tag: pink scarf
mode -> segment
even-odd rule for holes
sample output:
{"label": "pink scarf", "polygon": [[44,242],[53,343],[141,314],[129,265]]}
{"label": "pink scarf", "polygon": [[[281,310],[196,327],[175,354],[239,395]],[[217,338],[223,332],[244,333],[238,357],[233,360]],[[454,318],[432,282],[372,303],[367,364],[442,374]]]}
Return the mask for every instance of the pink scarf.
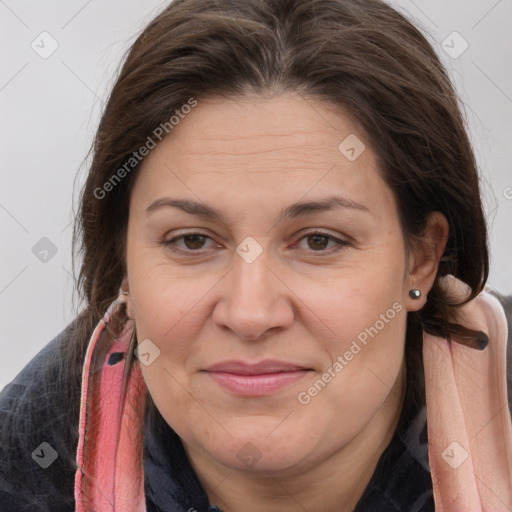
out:
{"label": "pink scarf", "polygon": [[[122,335],[112,344],[107,334],[106,326],[121,298],[112,304],[93,332],[85,358],[83,370],[79,425],[79,440],[77,450],[77,470],[75,476],[75,490],[76,512],[146,512],[143,473],[142,415],[144,410],[146,388],[139,366],[135,361],[125,391],[123,387],[125,360],[133,330],[133,322],[129,321]],[[116,353],[123,353],[123,359],[115,364],[108,364],[115,361]]]}
{"label": "pink scarf", "polygon": [[[506,361],[507,337],[507,324],[503,309],[499,301],[485,291],[461,308],[461,321],[463,325],[488,333],[489,343],[486,349],[481,352],[423,333],[423,349],[426,389],[429,454],[436,512],[503,512],[512,510],[512,426],[507,397]],[[443,282],[451,296],[459,300],[465,299],[468,289],[466,285],[452,276],[446,276]]]}
{"label": "pink scarf", "polygon": [[[506,364],[507,323],[500,302],[483,291],[478,297],[461,308],[462,324],[489,334],[489,346],[482,352],[424,333],[423,344],[430,463],[436,512],[510,512],[512,508],[512,424],[507,397]],[[76,512],[146,512],[144,490],[142,434],[146,387],[137,360],[123,391],[125,358],[133,331],[133,322],[129,321],[120,337],[112,345],[107,336],[105,327],[117,306],[125,298],[121,294],[119,299],[113,303],[93,333],[86,354],[83,371],[75,484]],[[451,275],[442,280],[449,293],[459,299],[463,299],[468,287]],[[124,357],[118,363],[114,354],[122,352]]]}

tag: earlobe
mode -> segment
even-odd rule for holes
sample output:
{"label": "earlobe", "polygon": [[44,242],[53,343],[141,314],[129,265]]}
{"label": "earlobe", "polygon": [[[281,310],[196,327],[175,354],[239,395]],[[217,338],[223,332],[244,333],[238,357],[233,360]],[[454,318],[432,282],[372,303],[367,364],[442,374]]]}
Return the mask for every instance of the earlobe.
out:
{"label": "earlobe", "polygon": [[126,304],[126,309],[128,318],[132,319],[134,318],[133,311],[133,303],[131,295],[129,289],[128,279],[126,275],[123,278],[120,289],[119,298],[120,301]]}
{"label": "earlobe", "polygon": [[407,311],[418,311],[425,305],[428,293],[433,286],[439,265],[440,260],[447,244],[449,229],[448,221],[442,213],[436,211],[430,213],[425,231],[422,235],[414,240],[409,256],[409,272],[405,283],[407,288],[404,292],[405,303]]}

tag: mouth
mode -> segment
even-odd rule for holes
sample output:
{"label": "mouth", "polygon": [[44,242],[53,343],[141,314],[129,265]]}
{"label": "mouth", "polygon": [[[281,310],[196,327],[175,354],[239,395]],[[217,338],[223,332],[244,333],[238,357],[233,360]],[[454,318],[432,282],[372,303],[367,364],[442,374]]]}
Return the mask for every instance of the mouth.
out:
{"label": "mouth", "polygon": [[263,396],[271,394],[288,386],[300,380],[310,373],[313,369],[291,363],[278,361],[266,361],[256,364],[251,364],[240,361],[226,361],[212,366],[203,371],[218,385],[236,395],[241,396]]}

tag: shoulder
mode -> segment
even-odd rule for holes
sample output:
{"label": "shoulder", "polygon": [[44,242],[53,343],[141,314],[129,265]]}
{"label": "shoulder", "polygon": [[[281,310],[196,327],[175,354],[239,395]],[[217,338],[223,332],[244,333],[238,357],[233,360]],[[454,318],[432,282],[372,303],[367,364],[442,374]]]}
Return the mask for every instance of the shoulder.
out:
{"label": "shoulder", "polygon": [[508,400],[509,408],[512,415],[512,295],[506,296],[500,294],[492,290],[488,291],[499,300],[504,310],[507,321],[508,327],[507,354],[507,378]]}
{"label": "shoulder", "polygon": [[74,510],[74,473],[76,469],[75,460],[80,391],[74,366],[68,359],[73,352],[69,349],[78,323],[78,317],[43,348],[0,393],[0,501],[4,511],[62,512]]}

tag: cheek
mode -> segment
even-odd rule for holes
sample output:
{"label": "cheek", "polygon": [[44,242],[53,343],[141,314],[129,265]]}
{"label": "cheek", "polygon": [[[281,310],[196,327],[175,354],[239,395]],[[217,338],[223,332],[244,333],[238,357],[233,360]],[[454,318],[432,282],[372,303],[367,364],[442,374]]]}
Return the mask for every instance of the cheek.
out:
{"label": "cheek", "polygon": [[[374,256],[366,258],[337,279],[333,279],[327,288],[315,291],[313,296],[314,285],[307,290],[307,282],[303,290],[303,295],[309,298],[310,306],[326,329],[326,341],[331,357],[340,355],[349,350],[353,341],[357,340],[362,347],[371,340],[379,338],[378,347],[385,346],[390,350],[403,339],[405,320],[405,308],[403,304],[403,287],[404,259],[397,254],[375,251]],[[388,346],[394,339],[397,343]]]}
{"label": "cheek", "polygon": [[196,346],[194,341],[198,338],[205,321],[204,317],[199,318],[201,310],[200,304],[201,300],[208,288],[208,279],[204,286],[191,286],[190,282],[186,283],[177,279],[159,278],[156,272],[153,277],[141,280],[135,288],[135,299],[133,303],[138,339],[149,338],[157,344],[166,361],[175,364],[183,364],[189,355],[194,353]]}
{"label": "cheek", "polygon": [[130,297],[139,345],[147,340],[156,346],[158,356],[148,365],[140,364],[143,377],[150,393],[160,410],[165,410],[165,404],[170,402],[177,411],[186,407],[186,394],[182,391],[188,387],[187,362],[195,350],[194,339],[198,339],[202,324],[197,317],[197,306],[204,292],[199,283],[184,279],[178,271],[154,256],[157,252],[154,248],[148,249],[135,243],[132,237],[132,244],[128,243],[128,273],[130,288]]}
{"label": "cheek", "polygon": [[166,257],[164,249],[160,247],[146,247],[141,237],[137,237],[137,233],[129,233],[127,257],[128,274],[133,311],[139,339],[148,338],[158,341],[161,350],[165,350],[165,340],[172,339],[174,346],[174,353],[179,354],[182,348],[189,345],[188,341],[176,333],[186,331],[191,335],[201,326],[194,318],[197,313],[197,307],[207,290],[215,285],[215,277],[207,273],[200,274],[190,272],[189,268],[171,262]]}
{"label": "cheek", "polygon": [[368,316],[363,314],[358,318],[352,318],[350,330],[340,322],[338,326],[339,337],[331,338],[331,343],[325,347],[328,351],[332,362],[324,368],[324,373],[318,375],[300,389],[297,398],[300,409],[296,409],[299,414],[312,420],[308,422],[308,431],[312,437],[324,438],[326,454],[331,450],[336,449],[354,439],[379,411],[384,410],[385,402],[391,407],[398,405],[399,393],[393,389],[403,363],[406,311],[398,302],[382,309],[382,313],[388,322],[380,318],[380,309],[373,322],[367,322]]}
{"label": "cheek", "polygon": [[192,428],[191,424],[196,425],[195,429],[205,430],[201,435],[206,440],[209,436],[204,419],[204,411],[208,406],[202,398],[202,394],[193,389],[191,377],[195,369],[193,365],[197,358],[197,354],[200,347],[201,331],[204,326],[204,317],[199,317],[201,312],[197,305],[202,295],[199,289],[192,290],[178,281],[171,285],[160,279],[145,279],[139,283],[136,293],[136,300],[134,306],[138,340],[150,339],[160,350],[158,358],[149,366],[141,365],[142,374],[149,392],[156,406],[171,427],[182,436],[187,436]]}
{"label": "cheek", "polygon": [[340,280],[337,286],[333,285],[328,294],[317,294],[314,310],[317,317],[316,325],[321,325],[325,336],[317,337],[318,344],[329,356],[322,374],[318,375],[303,387],[299,401],[306,406],[313,417],[323,418],[325,424],[340,425],[340,420],[347,432],[357,432],[377,411],[389,395],[403,363],[407,312],[403,304],[402,287],[403,267],[395,261],[394,266],[389,259],[387,265],[381,264],[367,267],[354,274],[350,279]]}
{"label": "cheek", "polygon": [[324,369],[337,376],[331,380],[337,384],[331,388],[343,390],[344,386],[362,393],[361,398],[374,387],[381,387],[384,392],[391,387],[402,362],[405,341],[406,311],[400,300],[400,295],[397,290],[395,293],[383,292],[378,301],[373,294],[365,300],[361,295],[352,296],[348,293],[338,297],[336,312],[327,317],[329,335],[322,339],[323,349],[329,354],[330,366]]}

